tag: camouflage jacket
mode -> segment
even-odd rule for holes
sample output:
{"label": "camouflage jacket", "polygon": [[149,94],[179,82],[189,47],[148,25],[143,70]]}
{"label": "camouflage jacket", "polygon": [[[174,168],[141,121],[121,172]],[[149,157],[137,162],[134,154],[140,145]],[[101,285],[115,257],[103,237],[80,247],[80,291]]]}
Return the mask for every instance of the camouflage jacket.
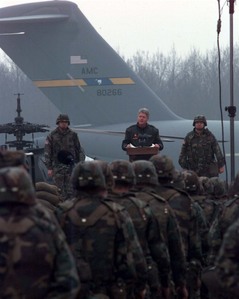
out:
{"label": "camouflage jacket", "polygon": [[203,210],[205,215],[208,227],[210,228],[214,220],[220,212],[222,203],[221,202],[220,200],[215,198],[204,195],[198,195],[192,196],[191,194],[191,196],[195,202],[197,202]]}
{"label": "camouflage jacket", "polygon": [[[196,213],[196,217],[198,220],[199,230],[201,239],[201,243],[202,261],[202,266],[206,267],[208,263],[207,260],[209,250],[208,235],[209,226],[208,225],[204,211],[201,207],[197,202],[195,202],[193,203]],[[194,197],[190,195],[193,200],[194,198]]]}
{"label": "camouflage jacket", "polygon": [[192,200],[187,193],[182,190],[177,190],[171,186],[171,187],[160,185],[156,187],[156,192],[167,201],[173,210],[176,216],[181,234],[187,262],[195,261],[201,265],[202,259],[202,246],[201,241],[199,221],[197,217],[197,211],[194,204]]}
{"label": "camouflage jacket", "polygon": [[239,254],[238,256],[239,248],[239,220],[237,219],[228,229],[224,236],[222,245],[215,263],[217,271],[221,281],[221,283],[224,287],[227,292],[228,290],[228,298],[234,299],[238,298],[239,290]]}
{"label": "camouflage jacket", "polygon": [[29,206],[22,203],[6,203],[1,203],[0,214],[0,258],[1,262],[0,281],[0,296],[2,299],[6,298],[27,299],[40,299],[44,298],[49,299],[55,299],[76,298],[80,285],[78,276],[73,257],[67,244],[63,233],[56,222],[52,221],[50,214],[39,204]]}
{"label": "camouflage jacket", "polygon": [[213,165],[216,160],[219,168],[224,166],[225,162],[222,152],[216,139],[214,135],[208,129],[204,129],[201,135],[196,134],[195,130],[194,130],[187,134],[184,140],[181,150],[178,162],[183,169],[187,169],[195,171],[199,176],[210,176],[210,166],[214,166]]}
{"label": "camouflage jacket", "polygon": [[44,153],[45,159],[45,164],[48,169],[52,169],[59,166],[61,164],[59,160],[59,156],[58,155],[60,151],[65,151],[69,152],[75,164],[76,163],[85,159],[85,155],[82,147],[81,146],[77,133],[73,131],[69,128],[68,129],[64,131],[60,130],[58,127],[50,133],[47,137],[45,143]]}
{"label": "camouflage jacket", "polygon": [[231,224],[239,218],[239,197],[237,196],[225,202],[224,203],[220,212],[214,221],[209,231],[209,247],[210,245],[209,260],[210,264],[213,265],[216,257],[218,253],[225,233]]}
{"label": "camouflage jacket", "polygon": [[109,198],[113,200],[119,204],[125,207],[129,214],[132,220],[141,246],[149,266],[151,260],[156,263],[159,271],[159,276],[163,287],[168,287],[169,283],[170,263],[168,250],[164,238],[157,221],[151,210],[149,205],[141,200],[139,200],[134,192],[119,194],[112,192],[109,193]]}
{"label": "camouflage jacket", "polygon": [[[90,283],[93,292],[103,288],[107,289],[118,280],[122,280],[127,284],[137,279],[139,284],[144,288],[147,277],[147,270],[146,263],[131,220],[126,211],[122,211],[122,207],[108,200],[95,195],[89,195],[85,193],[80,195],[72,200],[68,200],[58,206],[56,213],[57,218],[65,233],[68,242],[75,258],[78,269],[79,276],[83,278],[85,283]],[[81,268],[82,260],[89,266],[90,274],[86,278]]]}
{"label": "camouflage jacket", "polygon": [[170,257],[170,261],[172,272],[174,282],[176,287],[180,286],[185,285],[186,279],[186,262],[185,253],[183,247],[182,239],[176,217],[172,209],[165,199],[164,199],[156,193],[155,188],[149,187],[144,187],[144,188],[137,190],[137,198],[143,201],[148,203],[151,209],[159,224],[160,228],[162,232],[167,245]]}

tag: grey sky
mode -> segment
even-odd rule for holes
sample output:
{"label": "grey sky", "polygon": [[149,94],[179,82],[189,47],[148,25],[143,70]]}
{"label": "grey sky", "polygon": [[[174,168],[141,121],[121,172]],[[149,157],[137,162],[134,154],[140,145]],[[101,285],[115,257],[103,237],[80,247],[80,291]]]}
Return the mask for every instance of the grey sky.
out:
{"label": "grey sky", "polygon": [[[194,47],[202,53],[212,49],[217,46],[217,21],[219,17],[218,4],[218,0],[130,0],[75,0],[79,7],[95,28],[110,45],[116,50],[127,57],[132,55],[138,50],[143,50],[153,54],[158,50],[166,54],[174,47],[179,55],[187,55]],[[230,46],[230,19],[228,3],[226,0],[221,0],[220,3],[222,9],[222,26],[220,36],[220,43],[222,47]],[[234,43],[239,43],[239,8],[236,1],[233,17],[234,29]],[[30,2],[38,2],[34,0],[1,0],[0,7]]]}

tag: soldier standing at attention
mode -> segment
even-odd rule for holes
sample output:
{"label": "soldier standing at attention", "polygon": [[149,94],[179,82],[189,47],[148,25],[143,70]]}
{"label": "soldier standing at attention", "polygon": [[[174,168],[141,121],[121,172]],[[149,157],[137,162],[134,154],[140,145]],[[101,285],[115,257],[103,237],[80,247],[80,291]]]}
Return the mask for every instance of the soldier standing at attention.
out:
{"label": "soldier standing at attention", "polygon": [[66,235],[67,240],[74,255],[82,285],[78,299],[101,298],[108,298],[112,299],[127,298],[133,298],[127,296],[128,285],[137,280],[141,288],[142,298],[146,288],[147,272],[146,263],[131,220],[129,216],[121,206],[107,199],[107,187],[102,169],[100,165],[94,161],[79,162],[75,167],[72,174],[72,183],[76,197],[58,205],[56,211],[56,215]]}
{"label": "soldier standing at attention", "polygon": [[[148,270],[148,291],[147,298],[154,299],[169,298],[170,264],[168,250],[161,230],[156,218],[153,214],[149,204],[137,198],[137,194],[135,192],[131,192],[131,188],[133,188],[136,182],[135,173],[131,162],[124,160],[115,160],[110,163],[110,168],[112,172],[114,180],[114,184],[108,196],[110,199],[126,208],[132,220],[141,246],[147,262]],[[134,293],[135,298],[141,298],[139,292],[142,287],[136,283],[134,287],[135,289]]]}
{"label": "soldier standing at attention", "polygon": [[[125,134],[125,138],[122,142],[122,148],[125,152],[129,147],[148,147],[153,146],[157,147],[160,151],[163,150],[163,143],[159,135],[159,131],[157,128],[152,125],[148,124],[149,116],[149,110],[146,108],[141,108],[138,112],[137,123],[127,128]],[[135,156],[131,156],[131,161],[138,160],[147,160],[153,155],[139,155]]]}
{"label": "soldier standing at attention", "polygon": [[[47,299],[54,298],[63,299],[67,298],[72,299],[76,298],[78,293],[80,284],[73,258],[62,231],[59,227],[44,210],[38,202],[30,177],[24,168],[19,166],[13,167],[5,167],[0,169],[0,259],[1,263],[0,280],[0,299],[10,298],[29,299]],[[8,163],[9,154],[0,157],[1,166]],[[12,163],[20,163],[21,156],[19,154]]]}
{"label": "soldier standing at attention", "polygon": [[173,210],[165,199],[159,195],[157,193],[155,189],[158,184],[158,179],[155,167],[151,161],[139,160],[132,163],[136,177],[136,184],[133,190],[136,194],[137,198],[148,203],[152,211],[156,218],[167,245],[170,257],[170,262],[172,273],[172,282],[170,285],[171,291],[171,295],[176,294],[181,299],[188,299],[188,292],[186,288],[186,259],[183,247],[181,234],[179,228],[176,217]]}
{"label": "soldier standing at attention", "polygon": [[239,220],[237,219],[228,229],[225,234],[223,240],[219,253],[216,260],[216,267],[220,281],[228,297],[226,298],[234,299],[238,298],[239,290],[239,254],[238,256],[239,248]]}
{"label": "soldier standing at attention", "polygon": [[201,274],[202,252],[202,244],[200,232],[198,213],[199,213],[198,206],[193,201],[187,192],[183,190],[184,186],[183,177],[176,170],[171,157],[155,155],[149,160],[154,164],[158,178],[159,185],[155,187],[156,192],[167,201],[173,210],[177,219],[182,239],[188,269],[187,274],[187,288],[189,295],[189,299],[198,299],[200,295]]}
{"label": "soldier standing at attention", "polygon": [[198,176],[214,177],[224,172],[225,161],[218,143],[213,133],[206,128],[207,122],[205,116],[200,115],[195,117],[193,123],[194,129],[187,134],[182,145],[181,151],[178,162],[183,169],[192,170],[196,172]]}
{"label": "soldier standing at attention", "polygon": [[57,118],[56,122],[57,128],[50,133],[47,137],[45,143],[44,156],[45,154],[45,164],[48,170],[48,176],[53,178],[54,183],[56,184],[59,189],[61,189],[63,199],[67,199],[67,198],[72,196],[72,190],[70,182],[70,178],[71,174],[74,164],[85,159],[85,155],[80,143],[77,133],[73,131],[69,128],[70,122],[68,115],[64,114],[60,114]]}

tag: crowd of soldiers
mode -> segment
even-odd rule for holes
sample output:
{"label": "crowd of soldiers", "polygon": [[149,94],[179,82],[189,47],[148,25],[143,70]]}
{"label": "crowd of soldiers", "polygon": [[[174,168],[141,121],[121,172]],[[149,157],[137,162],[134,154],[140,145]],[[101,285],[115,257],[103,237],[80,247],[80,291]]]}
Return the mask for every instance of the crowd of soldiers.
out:
{"label": "crowd of soldiers", "polygon": [[177,171],[170,157],[163,155],[156,155],[147,160],[139,160],[131,162],[124,160],[116,160],[109,163],[98,160],[77,162],[74,166],[70,181],[73,192],[72,197],[62,201],[61,192],[56,186],[40,181],[34,186],[28,172],[24,151],[1,151],[0,156],[0,299],[59,299],[144,299],[213,299],[238,298],[239,286],[239,222],[237,221],[239,213],[239,173],[228,189],[223,180],[218,177],[200,177],[192,170]]}

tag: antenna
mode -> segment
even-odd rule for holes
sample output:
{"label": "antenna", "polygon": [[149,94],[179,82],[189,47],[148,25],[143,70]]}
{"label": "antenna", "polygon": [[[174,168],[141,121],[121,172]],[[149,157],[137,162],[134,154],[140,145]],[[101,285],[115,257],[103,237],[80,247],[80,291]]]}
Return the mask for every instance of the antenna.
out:
{"label": "antenna", "polygon": [[235,142],[234,123],[234,119],[236,112],[236,108],[234,105],[234,65],[233,67],[234,59],[234,55],[233,28],[234,30],[233,24],[234,4],[235,0],[230,0],[229,3],[230,24],[230,107],[229,114],[230,118],[230,122],[231,142],[231,181],[234,181],[235,177]]}
{"label": "antenna", "polygon": [[230,106],[224,108],[227,111],[230,118],[230,139],[231,145],[230,149],[231,165],[231,181],[234,181],[235,177],[235,141],[234,122],[234,118],[236,114],[236,106],[234,106],[234,78],[233,57],[233,24],[234,4],[235,0],[228,0],[229,4],[230,24]]}

